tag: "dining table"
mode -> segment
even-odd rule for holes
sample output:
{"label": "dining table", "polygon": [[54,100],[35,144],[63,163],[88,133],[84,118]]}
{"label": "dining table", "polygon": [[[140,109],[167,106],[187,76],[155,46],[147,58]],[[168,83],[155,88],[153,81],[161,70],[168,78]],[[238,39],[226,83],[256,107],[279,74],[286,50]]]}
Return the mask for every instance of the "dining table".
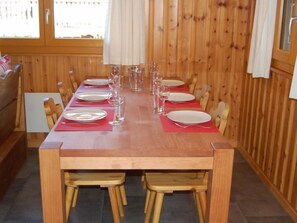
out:
{"label": "dining table", "polygon": [[[208,179],[207,202],[205,222],[216,223],[228,222],[228,217],[234,154],[234,150],[228,142],[227,138],[217,131],[208,131],[202,128],[198,131],[174,127],[167,129],[163,122],[172,122],[165,116],[161,117],[153,111],[153,96],[149,87],[149,82],[146,78],[141,92],[132,92],[127,81],[123,82],[120,93],[125,97],[125,119],[122,124],[115,126],[109,125],[107,120],[103,129],[96,129],[93,125],[83,124],[80,129],[75,125],[63,129],[62,123],[63,113],[55,126],[50,132],[39,148],[40,175],[41,185],[43,223],[54,223],[65,222],[65,194],[64,171],[71,170],[191,170],[209,170]],[[64,112],[77,108],[75,95],[81,92],[93,92],[108,91],[108,86],[89,86],[82,83],[65,109]],[[183,104],[165,106],[166,113],[177,110],[203,110],[198,106],[189,105]],[[104,103],[91,107],[108,111],[112,120],[114,108]],[[180,90],[185,93],[186,86]],[[178,88],[171,89],[178,92]]]}

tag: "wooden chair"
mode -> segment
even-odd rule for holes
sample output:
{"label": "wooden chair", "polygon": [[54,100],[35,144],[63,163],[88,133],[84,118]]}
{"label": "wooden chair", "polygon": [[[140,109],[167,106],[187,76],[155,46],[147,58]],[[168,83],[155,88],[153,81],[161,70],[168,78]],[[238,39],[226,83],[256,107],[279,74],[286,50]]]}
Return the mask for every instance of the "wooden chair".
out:
{"label": "wooden chair", "polygon": [[[158,223],[160,218],[164,194],[168,193],[172,193],[175,191],[192,191],[193,193],[196,206],[199,218],[199,222],[202,223],[204,222],[206,209],[206,195],[208,180],[208,171],[201,170],[202,171],[191,171],[169,172],[151,172],[149,171],[145,173],[145,180],[147,188],[147,195],[144,212],[145,212],[145,223],[149,223],[153,207],[154,205],[154,213],[152,223]],[[215,123],[215,124],[219,129],[221,134],[224,134],[225,129],[227,124],[227,120],[229,111],[229,105],[223,102],[220,102],[217,108],[211,110],[212,119]]]}
{"label": "wooden chair", "polygon": [[227,125],[227,121],[229,112],[230,109],[228,104],[222,101],[220,102],[219,102],[217,107],[216,108],[212,108],[209,113],[211,115],[212,119],[214,122],[216,126],[220,131],[220,133],[224,135],[225,130]]}
{"label": "wooden chair", "polygon": [[73,92],[75,92],[77,90],[78,86],[78,84],[75,78],[75,75],[74,70],[70,70],[69,73],[70,80],[72,85]]}
{"label": "wooden chair", "polygon": [[[108,188],[114,221],[115,222],[120,222],[120,216],[124,216],[123,205],[127,205],[127,201],[126,196],[124,185],[125,179],[125,172],[115,172],[91,171],[65,171],[66,198],[66,221],[68,221],[69,216],[71,208],[76,206],[76,204],[78,193],[78,186],[98,186]],[[44,109],[46,116],[46,118],[49,128],[52,129],[57,121],[63,110],[61,104],[55,104],[53,98],[44,98]]]}
{"label": "wooden chair", "polygon": [[198,82],[198,76],[197,74],[193,74],[188,84],[189,92],[193,94],[195,90],[197,82]]}
{"label": "wooden chair", "polygon": [[206,110],[207,105],[211,89],[212,88],[208,85],[203,85],[200,87],[196,87],[195,91],[194,92],[195,97],[200,103],[203,109]]}
{"label": "wooden chair", "polygon": [[58,82],[57,84],[58,90],[60,94],[64,107],[66,107],[73,95],[73,91],[70,89],[65,87],[65,86],[63,82]]}

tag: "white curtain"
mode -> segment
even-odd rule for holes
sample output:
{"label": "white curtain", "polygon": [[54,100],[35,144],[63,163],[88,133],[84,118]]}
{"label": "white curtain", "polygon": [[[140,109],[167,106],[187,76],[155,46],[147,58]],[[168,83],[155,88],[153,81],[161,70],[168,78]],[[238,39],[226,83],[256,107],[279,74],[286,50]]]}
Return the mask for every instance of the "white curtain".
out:
{"label": "white curtain", "polygon": [[269,74],[271,62],[273,45],[275,25],[276,12],[277,4],[277,0],[256,0],[256,7],[252,33],[251,46],[248,64],[248,68],[247,72],[252,74],[253,77],[258,77],[269,78]]}
{"label": "white curtain", "polygon": [[106,24],[104,40],[103,59],[104,64],[131,65],[135,65],[144,64],[145,60],[145,0],[110,0],[107,17]]}
{"label": "white curtain", "polygon": [[297,56],[296,58],[294,70],[292,81],[291,86],[290,93],[289,97],[293,99],[297,99]]}

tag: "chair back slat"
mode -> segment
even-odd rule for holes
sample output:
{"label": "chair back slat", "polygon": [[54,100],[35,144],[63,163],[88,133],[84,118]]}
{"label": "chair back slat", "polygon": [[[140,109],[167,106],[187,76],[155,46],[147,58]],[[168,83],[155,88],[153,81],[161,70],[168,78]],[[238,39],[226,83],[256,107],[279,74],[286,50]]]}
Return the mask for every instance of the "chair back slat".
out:
{"label": "chair back slat", "polygon": [[198,82],[198,75],[196,74],[195,73],[192,77],[190,82],[188,86],[189,88],[189,92],[193,94],[195,90],[197,82]]}
{"label": "chair back slat", "polygon": [[69,73],[70,80],[72,85],[73,91],[74,92],[77,90],[78,86],[78,84],[75,78],[74,70],[70,70]]}
{"label": "chair back slat", "polygon": [[200,103],[203,109],[206,110],[206,109],[208,102],[210,94],[211,88],[209,85],[203,85],[200,87],[196,87],[194,94],[196,98]]}
{"label": "chair back slat", "polygon": [[62,82],[58,82],[57,84],[58,90],[60,94],[64,107],[66,107],[72,97],[73,93],[71,89],[65,87],[64,83]]}
{"label": "chair back slat", "polygon": [[55,104],[54,99],[52,98],[45,98],[43,102],[44,102],[44,109],[48,126],[50,130],[51,130],[57,121],[61,114],[62,114],[63,110],[62,106],[59,104]]}
{"label": "chair back slat", "polygon": [[227,126],[228,117],[229,111],[230,109],[228,104],[222,101],[221,101],[216,108],[210,110],[210,114],[216,126],[219,130],[221,134],[224,134],[225,130]]}

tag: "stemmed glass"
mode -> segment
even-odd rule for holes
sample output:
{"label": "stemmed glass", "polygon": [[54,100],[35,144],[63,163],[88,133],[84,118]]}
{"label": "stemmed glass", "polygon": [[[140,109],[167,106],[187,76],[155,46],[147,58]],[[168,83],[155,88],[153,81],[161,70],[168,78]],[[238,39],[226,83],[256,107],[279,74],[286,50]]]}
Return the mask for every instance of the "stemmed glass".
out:
{"label": "stemmed glass", "polygon": [[118,85],[118,87],[121,87],[122,84],[121,81],[122,76],[120,70],[120,65],[112,65],[111,70],[110,77],[111,81],[112,79],[114,83]]}
{"label": "stemmed glass", "polygon": [[111,106],[115,107],[115,111],[114,118],[112,121],[109,121],[109,124],[114,125],[118,125],[122,124],[124,120],[125,102],[125,98],[123,96],[119,96],[116,98],[110,98],[109,97],[108,102]]}
{"label": "stemmed glass", "polygon": [[170,89],[166,86],[162,86],[164,85],[160,86],[159,91],[159,97],[162,102],[160,109],[160,115],[166,115],[165,112],[165,102],[169,97],[170,93]]}
{"label": "stemmed glass", "polygon": [[162,82],[162,78],[163,79],[161,74],[157,72],[154,72],[153,81],[153,87],[152,91],[153,95],[153,99],[154,113],[155,113],[159,114],[160,112],[159,94],[159,90]]}

